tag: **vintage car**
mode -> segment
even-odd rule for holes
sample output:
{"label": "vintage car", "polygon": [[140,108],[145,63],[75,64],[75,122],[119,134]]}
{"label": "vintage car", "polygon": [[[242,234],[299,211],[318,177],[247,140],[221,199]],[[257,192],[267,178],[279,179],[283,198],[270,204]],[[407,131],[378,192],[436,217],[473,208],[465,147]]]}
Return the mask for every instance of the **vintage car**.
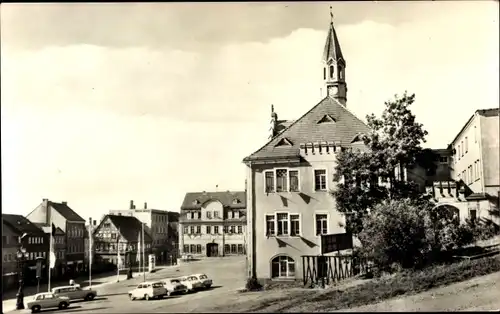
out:
{"label": "vintage car", "polygon": [[198,278],[192,275],[188,276],[186,276],[179,278],[180,282],[187,287],[187,292],[192,292],[205,288],[202,282],[200,282]]}
{"label": "vintage car", "polygon": [[91,290],[90,288],[86,289],[82,289],[79,285],[74,285],[72,286],[63,286],[54,288],[51,290],[53,294],[60,296],[64,296],[69,298],[71,302],[72,301],[77,300],[82,300],[91,301],[97,296],[97,292],[95,290]]}
{"label": "vintage car", "polygon": [[211,287],[213,283],[211,279],[210,280],[206,274],[194,274],[190,276],[193,277],[195,277],[197,281],[201,283],[202,284],[202,288],[206,288],[207,289]]}
{"label": "vintage car", "polygon": [[166,279],[162,280],[163,283],[165,288],[166,288],[169,295],[186,293],[188,292],[188,288],[183,284],[182,284],[180,279],[174,278],[169,278],[171,279]]}
{"label": "vintage car", "polygon": [[27,308],[32,310],[32,313],[38,312],[42,309],[48,309],[53,308],[66,309],[69,305],[70,301],[68,297],[55,295],[49,291],[45,293],[39,293],[34,295],[33,298],[26,303]]}
{"label": "vintage car", "polygon": [[138,285],[135,289],[128,292],[130,300],[141,299],[149,300],[156,298],[163,298],[164,296],[168,296],[167,290],[164,286],[163,282],[159,281],[153,282],[144,282]]}

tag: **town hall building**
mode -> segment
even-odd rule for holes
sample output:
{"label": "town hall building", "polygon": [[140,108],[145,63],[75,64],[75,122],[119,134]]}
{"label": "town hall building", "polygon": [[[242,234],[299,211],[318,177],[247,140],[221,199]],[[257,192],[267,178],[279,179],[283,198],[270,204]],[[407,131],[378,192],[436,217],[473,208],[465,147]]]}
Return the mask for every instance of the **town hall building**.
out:
{"label": "town hall building", "polygon": [[345,80],[346,61],[343,56],[338,38],[332,21],[329,28],[323,55],[323,71],[319,73],[323,78],[327,93],[326,97],[295,121],[279,121],[273,107],[271,114],[272,132],[270,141],[258,150],[244,159],[247,169],[248,275],[261,279],[298,279],[302,277],[301,255],[320,255],[320,239],[322,234],[345,233],[345,216],[336,210],[336,203],[330,192],[334,187],[333,175],[336,162],[336,153],[342,150],[363,145],[359,135],[369,131],[368,126],[347,108],[347,84]]}

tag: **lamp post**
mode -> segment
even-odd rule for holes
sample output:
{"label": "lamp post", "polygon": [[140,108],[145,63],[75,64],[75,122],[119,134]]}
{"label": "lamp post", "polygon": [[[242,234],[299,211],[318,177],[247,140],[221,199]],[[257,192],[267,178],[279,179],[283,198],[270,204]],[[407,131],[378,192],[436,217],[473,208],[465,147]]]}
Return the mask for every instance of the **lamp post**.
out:
{"label": "lamp post", "polygon": [[129,245],[125,253],[126,255],[126,261],[128,264],[127,276],[127,280],[132,279],[132,266],[131,259],[132,247]]}
{"label": "lamp post", "polygon": [[23,292],[24,284],[24,266],[26,260],[29,256],[29,254],[27,253],[25,248],[24,248],[21,243],[20,246],[18,250],[16,255],[18,264],[19,285],[19,289],[17,295],[16,293],[17,300],[16,305],[16,309],[19,310],[25,309],[24,302],[24,290]]}

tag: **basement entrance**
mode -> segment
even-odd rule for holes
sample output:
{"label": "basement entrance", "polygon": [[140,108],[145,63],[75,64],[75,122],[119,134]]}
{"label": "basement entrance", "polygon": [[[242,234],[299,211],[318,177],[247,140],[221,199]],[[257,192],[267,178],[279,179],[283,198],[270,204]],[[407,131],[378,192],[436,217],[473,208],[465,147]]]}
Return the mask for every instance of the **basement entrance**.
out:
{"label": "basement entrance", "polygon": [[219,254],[218,244],[216,243],[208,243],[206,248],[207,256],[208,257],[217,257]]}

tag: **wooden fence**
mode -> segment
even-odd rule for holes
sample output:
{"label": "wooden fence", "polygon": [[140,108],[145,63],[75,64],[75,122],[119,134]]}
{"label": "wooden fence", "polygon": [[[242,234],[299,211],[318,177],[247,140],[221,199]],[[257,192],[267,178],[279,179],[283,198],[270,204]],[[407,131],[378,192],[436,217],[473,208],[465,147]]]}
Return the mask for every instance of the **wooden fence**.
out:
{"label": "wooden fence", "polygon": [[363,260],[352,255],[336,256],[329,256],[308,255],[302,256],[303,278],[304,286],[311,283],[318,284],[327,284],[335,282],[359,275],[366,274],[370,270],[368,264]]}

